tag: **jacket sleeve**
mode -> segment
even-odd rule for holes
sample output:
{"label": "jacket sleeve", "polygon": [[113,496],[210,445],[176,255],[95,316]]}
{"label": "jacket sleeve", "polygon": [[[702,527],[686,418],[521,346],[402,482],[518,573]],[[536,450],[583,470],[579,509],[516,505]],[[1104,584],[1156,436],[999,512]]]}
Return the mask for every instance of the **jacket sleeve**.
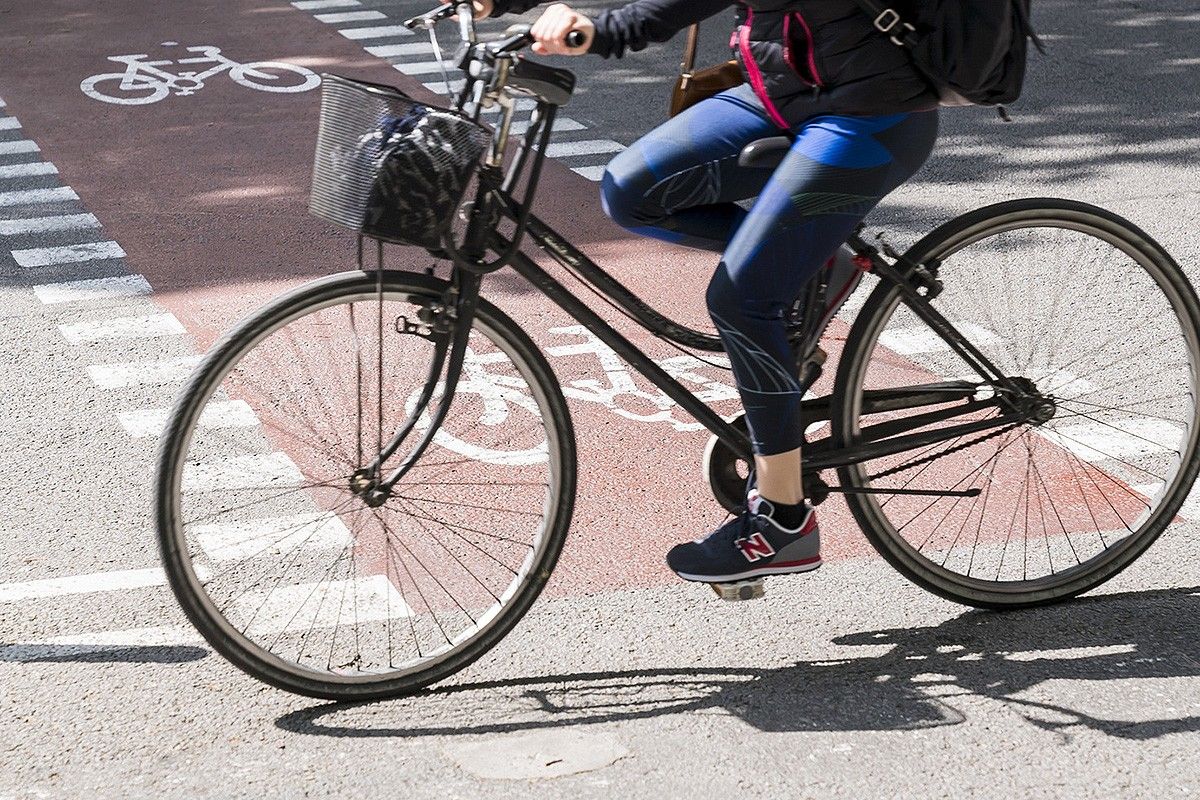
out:
{"label": "jacket sleeve", "polygon": [[[736,4],[735,0],[635,0],[620,8],[603,11],[593,19],[596,32],[589,51],[606,57],[620,57],[628,50],[642,50],[650,43],[667,41],[679,31]],[[539,0],[496,0],[492,16],[508,13],[522,13],[540,4]]]}

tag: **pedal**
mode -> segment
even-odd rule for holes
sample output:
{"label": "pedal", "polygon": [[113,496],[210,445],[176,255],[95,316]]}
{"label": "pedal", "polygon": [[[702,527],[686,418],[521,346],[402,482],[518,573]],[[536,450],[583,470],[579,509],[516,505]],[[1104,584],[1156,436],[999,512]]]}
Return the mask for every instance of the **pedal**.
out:
{"label": "pedal", "polygon": [[764,597],[764,577],[742,581],[721,583],[710,583],[709,585],[720,598],[727,601],[743,601]]}

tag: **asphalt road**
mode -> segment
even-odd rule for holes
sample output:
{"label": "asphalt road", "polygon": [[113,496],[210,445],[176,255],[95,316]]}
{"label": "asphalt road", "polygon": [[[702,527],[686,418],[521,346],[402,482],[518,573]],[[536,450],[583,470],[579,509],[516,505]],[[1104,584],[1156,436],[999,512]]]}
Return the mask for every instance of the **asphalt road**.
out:
{"label": "asphalt road", "polygon": [[[872,556],[835,501],[821,509],[832,562],[811,577],[770,581],[765,600],[723,605],[704,588],[680,584],[662,566],[661,552],[721,518],[696,474],[705,435],[665,420],[637,422],[621,401],[571,401],[581,444],[581,502],[562,567],[549,594],[495,651],[447,685],[421,697],[354,707],[314,702],[258,685],[213,654],[188,627],[161,579],[149,523],[149,481],[156,438],[139,425],[168,403],[195,358],[234,320],[285,287],[350,265],[348,238],[304,215],[316,92],[262,93],[217,73],[197,92],[139,106],[107,102],[80,91],[86,77],[124,69],[104,59],[128,53],[175,60],[184,46],[211,45],[238,62],[269,60],[399,82],[414,91],[438,78],[413,38],[383,31],[422,5],[367,0],[158,3],[128,0],[82,10],[66,0],[0,4],[0,357],[4,369],[0,472],[0,797],[481,796],[670,797],[688,794],[826,797],[1196,796],[1200,791],[1200,575],[1195,522],[1181,520],[1131,569],[1083,600],[1056,608],[1005,614],[970,612],[917,590]],[[1199,16],[1190,0],[1088,3],[1044,0],[1034,19],[1051,52],[1033,60],[1027,93],[1008,126],[982,110],[946,111],[935,158],[871,218],[901,244],[960,212],[993,200],[1048,194],[1094,201],[1141,224],[1200,280]],[[601,217],[593,183],[605,159],[661,120],[679,43],[614,61],[571,60],[580,77],[542,194],[545,215],[651,300],[698,322],[710,258],[631,239]],[[488,289],[550,349],[581,341],[516,280],[497,274]],[[552,357],[565,383],[600,372],[594,356]],[[719,58],[726,32],[710,25],[703,50]],[[660,485],[679,494],[669,509],[655,498]],[[718,371],[701,371],[713,391],[729,380]]]}

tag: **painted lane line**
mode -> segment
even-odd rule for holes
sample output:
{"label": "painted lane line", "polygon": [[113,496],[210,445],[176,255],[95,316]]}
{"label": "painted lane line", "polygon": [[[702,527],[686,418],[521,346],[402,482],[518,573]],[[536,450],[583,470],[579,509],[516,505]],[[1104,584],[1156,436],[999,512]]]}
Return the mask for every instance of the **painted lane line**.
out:
{"label": "painted lane line", "polygon": [[593,182],[599,182],[602,178],[607,168],[605,165],[598,166],[578,167],[572,169],[572,171],[580,175]]}
{"label": "painted lane line", "polygon": [[30,140],[16,140],[18,141],[0,142],[0,155],[23,154],[23,153],[40,152],[40,147],[34,142]]}
{"label": "painted lane line", "polygon": [[57,188],[12,191],[6,192],[0,192],[0,207],[4,207],[78,200],[78,196],[74,190],[69,187],[55,187]]}
{"label": "painted lane line", "polygon": [[61,636],[35,642],[19,643],[0,647],[0,661],[15,662],[59,661],[75,656],[145,647],[164,647],[191,644],[203,644],[202,638],[194,628],[182,626],[158,626],[143,628]]}
{"label": "painted lane line", "polygon": [[99,242],[55,247],[24,249],[12,251],[12,256],[21,267],[31,268],[117,258],[121,258],[126,255],[124,250],[114,241]]}
{"label": "painted lane line", "polygon": [[0,220],[0,236],[9,236],[56,231],[87,229],[93,229],[101,227],[99,220],[93,214],[76,214],[47,217],[7,220]]}
{"label": "painted lane line", "polygon": [[[926,326],[916,326],[909,328],[900,328],[884,331],[879,338],[879,343],[900,355],[912,355],[924,353],[949,352],[951,347],[940,337]],[[998,341],[999,337],[986,329],[971,323],[956,323],[958,330],[969,340],[977,346]]]}
{"label": "painted lane line", "polygon": [[207,556],[214,562],[243,559],[269,554],[277,555],[301,548],[308,550],[340,550],[353,541],[350,531],[336,514],[325,512],[259,519],[250,523],[200,525],[192,527],[192,532]]}
{"label": "painted lane line", "polygon": [[141,275],[125,275],[116,277],[46,284],[35,286],[34,291],[36,295],[44,304],[49,305],[87,300],[134,297],[150,294],[152,290],[147,280]]}
{"label": "painted lane line", "polygon": [[0,584],[0,603],[20,602],[48,597],[123,590],[165,585],[166,578],[162,568],[150,568],[101,572],[17,583]]}
{"label": "painted lane line", "polygon": [[[405,74],[414,76],[441,73],[443,67],[442,62],[434,60],[428,61],[401,62],[391,65],[397,70]],[[449,72],[454,69],[452,65],[447,65],[445,69]]]}
{"label": "painted lane line", "polygon": [[49,162],[32,162],[28,163],[0,166],[0,179],[4,179],[54,174],[58,173],[57,167],[53,164]]}
{"label": "painted lane line", "polygon": [[339,29],[339,33],[348,39],[357,40],[376,38],[382,38],[390,36],[413,36],[414,32],[400,25],[382,26],[359,28]]}
{"label": "painted lane line", "polygon": [[[1184,501],[1177,515],[1190,520],[1200,520],[1200,488],[1194,488]],[[1131,487],[1136,491],[1150,499],[1154,499],[1165,487],[1165,483],[1161,483],[1138,485]]]}
{"label": "painted lane line", "polygon": [[318,14],[313,16],[319,21],[332,24],[339,23],[387,19],[386,15],[378,11],[370,10],[341,12]]}
{"label": "painted lane line", "polygon": [[181,335],[186,332],[183,326],[173,314],[164,313],[141,316],[120,318],[94,322],[89,321],[58,326],[61,332],[68,342],[75,344],[112,339],[137,339]]}
{"label": "painted lane line", "polygon": [[1107,424],[1085,423],[1036,427],[1035,432],[1086,461],[1095,462],[1111,459],[1126,459],[1134,456],[1173,451],[1183,440],[1182,431],[1179,427],[1161,420],[1138,420],[1117,420]]}
{"label": "painted lane line", "polygon": [[[567,117],[555,118],[553,126],[553,131],[567,131],[586,130],[585,126],[577,121]],[[530,121],[514,121],[510,127],[510,134],[515,135],[521,135],[527,132],[530,125]]]}
{"label": "painted lane line", "polygon": [[88,365],[87,370],[94,383],[100,388],[109,389],[170,384],[183,381],[194,371],[201,361],[200,356],[188,356],[160,361],[119,363],[96,365]]}
{"label": "painted lane line", "polygon": [[233,490],[266,487],[298,486],[305,480],[299,469],[287,455],[280,451],[267,455],[229,457],[207,462],[185,466],[182,482],[185,491],[198,491]]}
{"label": "painted lane line", "polygon": [[385,58],[416,55],[426,55],[433,52],[432,44],[428,42],[415,42],[409,43],[365,47],[366,52],[379,57]]}
{"label": "painted lane line", "polygon": [[351,7],[361,6],[360,0],[297,0],[290,4],[300,10],[313,10],[330,8]]}
{"label": "painted lane line", "polygon": [[[270,592],[248,593],[233,604],[227,615],[231,620],[254,620],[245,632],[251,638],[270,633],[335,627],[352,613],[358,622],[387,620],[413,616],[413,612],[386,576],[381,574],[363,578],[282,587]],[[329,598],[346,598],[340,602],[329,602]]]}
{"label": "painted lane line", "polygon": [[[207,404],[199,419],[199,427],[212,429],[257,427],[260,423],[252,408],[243,399],[223,402],[214,402]],[[169,413],[168,409],[143,409],[118,414],[118,419],[127,432],[134,438],[142,438],[162,435]]]}
{"label": "painted lane line", "polygon": [[22,127],[16,117],[0,117],[0,130],[14,130],[19,129]]}
{"label": "painted lane line", "polygon": [[601,140],[589,140],[570,142],[562,142],[552,143],[547,146],[546,154],[550,157],[561,157],[613,153],[625,150],[625,146],[613,140],[603,139]]}

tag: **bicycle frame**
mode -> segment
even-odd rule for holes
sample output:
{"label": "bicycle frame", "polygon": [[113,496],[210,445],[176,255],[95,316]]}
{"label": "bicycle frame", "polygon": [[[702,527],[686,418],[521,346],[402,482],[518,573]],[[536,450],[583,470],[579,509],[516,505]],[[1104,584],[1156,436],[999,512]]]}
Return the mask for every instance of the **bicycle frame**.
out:
{"label": "bicycle frame", "polygon": [[[429,445],[449,407],[462,366],[466,341],[483,274],[508,265],[589,331],[743,459],[753,459],[748,435],[720,417],[519,248],[526,236],[555,261],[622,310],[648,332],[678,345],[711,352],[723,351],[719,338],[673,321],[650,306],[530,211],[558,104],[540,98],[523,145],[503,178],[499,167],[512,116],[510,104],[505,105],[489,161],[483,168],[461,249],[448,241],[448,253],[453,263],[453,295],[440,313],[453,315],[451,342],[441,346],[417,408],[365,473],[375,477],[400,446],[428,406],[445,366],[444,391],[430,425],[403,464],[376,485],[385,492],[398,482]],[[914,450],[1030,420],[1035,414],[1024,400],[1037,397],[1005,375],[929,303],[941,289],[934,265],[916,264],[893,252],[891,262],[856,233],[846,242],[884,283],[900,287],[903,302],[984,380],[981,384],[957,381],[865,392],[863,414],[939,405],[958,400],[966,401],[952,407],[866,427],[859,442],[834,448],[827,440],[805,448],[801,459],[806,472],[840,467]],[[831,418],[836,397],[805,400],[802,407],[806,423]],[[919,428],[995,407],[1000,414],[922,432]],[[455,105],[474,102],[477,120],[484,91],[467,80]],[[507,61],[492,68],[489,77],[508,78],[510,71]],[[990,399],[974,399],[983,383],[997,387]],[[501,217],[516,225],[508,238],[497,231]],[[518,199],[512,192],[520,177],[526,177],[524,196]],[[818,369],[802,377],[801,386],[806,390],[820,373]],[[501,254],[489,263],[482,260],[487,251]]]}

